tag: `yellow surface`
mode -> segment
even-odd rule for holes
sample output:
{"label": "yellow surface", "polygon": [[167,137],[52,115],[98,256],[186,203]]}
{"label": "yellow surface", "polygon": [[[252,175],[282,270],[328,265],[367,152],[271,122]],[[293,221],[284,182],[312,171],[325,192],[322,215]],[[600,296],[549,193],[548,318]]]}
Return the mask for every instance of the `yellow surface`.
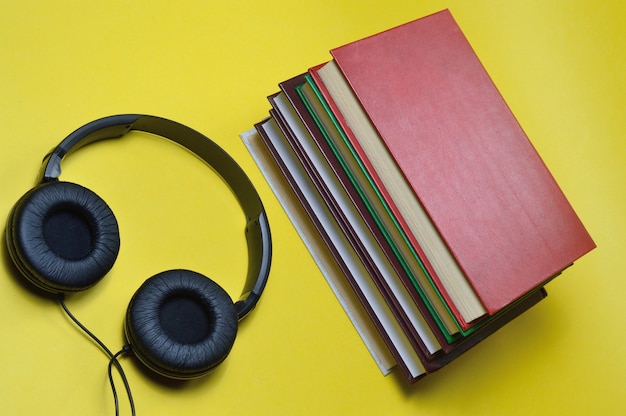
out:
{"label": "yellow surface", "polygon": [[[42,156],[69,132],[86,122],[105,115],[128,112],[149,113],[182,121],[211,137],[237,159],[255,182],[267,208],[274,240],[274,258],[270,281],[258,307],[242,327],[229,359],[209,377],[188,383],[162,383],[144,373],[132,358],[122,359],[131,382],[139,415],[261,414],[266,415],[388,415],[527,414],[609,415],[626,413],[625,297],[626,243],[626,7],[621,0],[417,1],[159,1],[2,1],[0,16],[0,168],[1,188],[0,217],[5,219],[13,203],[32,185]],[[382,377],[237,135],[264,117],[269,106],[264,97],[275,92],[277,83],[329,58],[328,49],[447,7],[451,10],[481,59],[599,246],[548,286],[548,299],[452,364],[411,387],[396,375]],[[113,271],[96,288],[68,299],[70,309],[114,350],[123,344],[122,323],[128,299],[145,278],[167,268],[187,267],[209,275],[237,297],[246,261],[240,214],[234,200],[209,171],[184,152],[159,140],[139,140],[136,134],[126,140],[92,145],[68,160],[62,178],[76,181],[98,192],[112,207],[121,226],[122,250]],[[58,414],[105,415],[114,413],[104,355],[71,324],[56,304],[27,290],[13,270],[3,245],[0,275],[2,341],[0,345],[1,414]],[[122,391],[122,414],[130,414]]]}

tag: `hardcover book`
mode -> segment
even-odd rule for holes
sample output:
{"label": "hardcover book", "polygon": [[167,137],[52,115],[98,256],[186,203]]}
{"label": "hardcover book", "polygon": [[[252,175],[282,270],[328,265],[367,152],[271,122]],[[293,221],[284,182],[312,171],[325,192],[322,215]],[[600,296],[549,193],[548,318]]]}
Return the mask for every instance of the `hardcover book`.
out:
{"label": "hardcover book", "polygon": [[269,97],[272,107],[270,117],[254,125],[256,131],[241,135],[369,350],[385,375],[395,363],[411,383],[443,367],[547,296],[544,285],[596,246],[498,91],[448,10],[443,11],[332,50],[332,60],[280,84],[281,91]]}
{"label": "hardcover book", "polygon": [[[438,288],[447,296],[461,325],[467,328],[480,318],[494,314],[525,294],[541,286],[596,246],[515,118],[449,12],[446,10],[332,50],[333,61],[324,68],[337,68],[335,79],[342,77],[350,87],[343,96],[337,95],[329,76],[322,79],[383,183],[401,210],[407,199],[414,201],[423,208],[423,215],[415,216],[414,204],[401,212],[407,222],[414,222],[418,233],[434,225],[420,243],[432,264]],[[376,152],[366,150],[371,143],[379,143]],[[385,176],[388,171],[395,171],[397,176]]]}

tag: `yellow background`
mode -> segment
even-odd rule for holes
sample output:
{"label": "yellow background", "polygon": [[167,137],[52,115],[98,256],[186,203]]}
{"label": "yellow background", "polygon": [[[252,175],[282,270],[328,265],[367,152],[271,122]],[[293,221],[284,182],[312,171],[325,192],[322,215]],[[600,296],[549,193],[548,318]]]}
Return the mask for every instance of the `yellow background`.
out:
{"label": "yellow background", "polygon": [[[270,281],[257,309],[240,327],[239,337],[227,361],[208,377],[188,383],[163,383],[144,373],[132,358],[123,358],[140,415],[259,415],[430,415],[625,414],[626,191],[626,7],[621,0],[417,1],[156,1],[0,1],[0,173],[1,187],[0,218],[5,218],[14,202],[33,185],[42,155],[74,129],[102,115],[131,112],[169,117],[206,133],[234,157],[251,176],[266,206],[273,231],[274,255]],[[450,9],[599,247],[550,284],[546,300],[446,368],[409,387],[398,375],[382,377],[237,135],[267,114],[266,96],[277,90],[278,83],[330,58],[329,49],[445,8]],[[176,267],[188,267],[214,278],[233,296],[238,296],[247,262],[241,215],[233,198],[208,169],[181,150],[162,141],[135,134],[124,141],[99,143],[82,150],[66,162],[62,179],[76,181],[96,191],[111,205],[119,221],[123,247],[111,273],[94,289],[67,299],[71,310],[114,350],[122,346],[122,321],[128,301],[142,280],[159,271]],[[106,375],[107,358],[65,318],[58,305],[27,290],[10,263],[3,243],[0,266],[1,319],[0,364],[0,405],[2,414],[113,414],[113,403]],[[122,391],[122,414],[130,414]]]}

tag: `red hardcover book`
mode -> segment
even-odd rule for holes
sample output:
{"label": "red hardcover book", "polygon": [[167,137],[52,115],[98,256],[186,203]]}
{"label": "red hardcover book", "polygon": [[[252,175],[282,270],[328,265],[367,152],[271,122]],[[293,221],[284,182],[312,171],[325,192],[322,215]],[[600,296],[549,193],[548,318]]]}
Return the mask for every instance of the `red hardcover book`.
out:
{"label": "red hardcover book", "polygon": [[[530,291],[544,284],[577,259],[596,246],[510,110],[451,15],[447,10],[332,50],[332,56],[393,162],[421,205],[459,270],[461,278],[446,281],[448,274],[437,273],[438,288],[453,297],[455,306],[461,310],[459,320],[466,328],[482,315],[495,313]],[[474,293],[465,293],[459,298],[453,291],[467,282]],[[465,311],[465,301],[472,302],[472,296],[481,304]]]}

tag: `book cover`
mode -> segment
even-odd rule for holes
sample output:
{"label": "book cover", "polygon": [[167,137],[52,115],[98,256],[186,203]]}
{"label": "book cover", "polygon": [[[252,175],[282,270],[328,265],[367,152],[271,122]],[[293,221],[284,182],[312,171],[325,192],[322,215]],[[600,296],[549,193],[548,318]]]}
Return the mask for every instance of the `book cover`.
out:
{"label": "book cover", "polygon": [[[446,10],[332,50],[331,54],[390,156],[420,202],[461,270],[463,279],[439,284],[450,295],[466,279],[476,296],[484,309],[471,307],[461,316],[467,325],[484,314],[493,314],[540,286],[596,246],[508,107],[450,13]],[[465,298],[454,299],[455,305],[464,311]],[[441,282],[443,273],[437,273]]]}

